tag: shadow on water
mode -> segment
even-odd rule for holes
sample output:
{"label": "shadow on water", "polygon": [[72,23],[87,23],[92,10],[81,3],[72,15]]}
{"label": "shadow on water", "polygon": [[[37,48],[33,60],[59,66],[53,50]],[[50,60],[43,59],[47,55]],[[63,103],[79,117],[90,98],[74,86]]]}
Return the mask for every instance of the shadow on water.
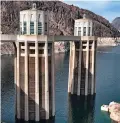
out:
{"label": "shadow on water", "polygon": [[[56,71],[59,71],[59,67],[60,68],[63,66],[64,62],[65,54],[56,54],[55,57],[55,65]],[[48,120],[40,120],[39,122],[33,121],[35,120],[30,120],[27,122],[23,120],[20,120],[16,119],[15,123],[55,123],[55,117],[50,117],[50,119]],[[24,97],[23,98],[26,96],[28,96],[29,100],[31,101],[33,105],[38,105],[34,102],[36,101],[28,95],[26,95],[24,91],[21,89],[21,93],[23,93]],[[40,113],[40,118],[41,116],[41,115],[45,115],[44,112],[45,114],[45,110],[41,105],[40,107],[40,111],[41,109],[43,114]],[[32,108],[34,109],[31,109],[31,112],[34,112],[36,110],[34,108],[36,107]],[[31,117],[35,117],[35,113],[34,116],[30,116],[30,119],[35,119]],[[23,105],[23,111],[24,109],[24,103]],[[23,113],[24,115],[24,112]]]}
{"label": "shadow on water", "polygon": [[[1,76],[2,81],[1,86],[2,87],[1,89],[2,93],[1,94],[2,99],[1,104],[1,118],[3,122],[8,123],[53,123],[55,122],[55,118],[50,116],[50,119],[48,120],[42,120],[38,122],[33,121],[35,120],[31,120],[27,122],[26,122],[23,120],[18,120],[15,115],[15,106],[16,108],[15,103],[16,97],[15,97],[15,86],[16,86],[14,82],[14,56],[4,55],[6,56],[2,56],[1,66],[2,64],[1,73],[2,71]],[[17,88],[19,88],[20,90],[21,95],[20,95],[22,99],[20,103],[21,110],[20,114],[22,118],[24,118],[25,110],[25,98],[26,96],[31,103],[33,105],[30,107],[28,107],[30,112],[29,111],[30,119],[34,119],[35,115],[34,110],[35,112],[35,105],[38,105],[35,102],[34,96],[26,95],[24,91],[23,89],[22,91],[21,87],[16,87]],[[40,114],[44,115],[43,118],[45,115],[45,109],[40,106],[40,112],[41,110]],[[33,115],[30,115],[30,113],[31,111],[32,112],[31,114]]]}
{"label": "shadow on water", "polygon": [[[30,101],[32,105],[29,105],[28,108],[29,109],[28,113],[29,117],[29,121],[25,121],[24,118],[25,120],[25,99],[24,99],[20,101],[20,105],[21,109],[20,107],[20,113],[21,119],[17,119],[17,117],[15,114],[15,123],[54,123],[55,121],[55,117],[54,117],[50,115],[49,114],[50,119],[48,120],[43,120],[45,119],[45,114],[46,112],[44,108],[40,105],[39,106],[35,101],[35,99],[33,99],[29,96],[31,95],[26,95],[24,91],[21,89],[20,90],[21,95],[19,96],[21,96],[22,94],[23,98],[27,97],[29,101],[29,103]],[[35,121],[35,105],[37,105],[37,106],[40,110],[40,112],[39,112],[41,117],[44,118],[44,119],[40,119],[40,121]]]}
{"label": "shadow on water", "polygon": [[68,123],[93,123],[94,121],[94,116],[95,100],[95,95],[93,96],[86,96],[88,97],[82,96],[78,97],[77,95],[69,95],[68,99],[69,101],[68,100],[69,106],[69,110],[68,115],[69,113],[68,119]]}
{"label": "shadow on water", "polygon": [[[69,114],[68,123],[92,123],[93,119],[94,111],[94,104],[95,96],[93,97],[89,96],[86,98],[83,96],[78,97],[76,96],[69,96]],[[11,86],[11,83],[9,82],[6,81],[8,81],[8,77],[10,78],[11,78],[10,76],[11,74],[8,76],[7,73],[13,73],[14,72],[9,72],[14,69],[13,66],[13,57],[12,60],[8,60],[8,64],[10,64],[9,67],[13,67],[12,68],[9,68],[6,74],[6,69],[8,68],[7,65],[4,65],[4,62],[2,62],[3,68],[2,74],[5,79],[1,79],[5,81],[4,85],[5,84],[10,84]],[[11,122],[14,119],[15,114],[13,113],[14,105],[15,104],[10,104],[13,105],[11,108],[12,115],[13,117],[11,121],[11,116],[8,118],[7,114],[11,114],[11,113],[5,113],[5,117],[7,118],[1,118],[4,119],[8,119],[5,121],[7,121],[11,123],[12,123],[15,121]],[[65,57],[64,53],[62,56],[61,55],[58,55],[58,57],[56,64],[58,64],[56,67],[59,67],[59,63],[63,62],[63,60]],[[53,116],[51,119],[47,121],[43,120],[38,123],[55,123],[55,119]],[[17,123],[28,123],[28,122],[24,122],[23,120],[16,120],[15,122]],[[31,101],[35,106],[35,100],[30,97],[28,97]],[[26,98],[24,97],[29,95],[25,95],[25,92],[21,89],[21,93],[23,94],[23,98]],[[15,96],[11,99],[12,100],[7,102],[14,102],[13,99],[14,97],[15,99]],[[29,121],[29,123],[35,123],[37,122],[30,120],[32,121]],[[32,111],[36,110],[34,109],[35,107],[34,108],[30,110]],[[12,88],[13,86],[14,88],[14,83],[12,83]],[[45,112],[45,109],[42,109],[43,112]],[[13,77],[12,78],[11,82],[14,80]],[[13,91],[12,94],[14,95],[15,92]],[[24,107],[24,103],[23,106],[23,110],[25,110]],[[20,113],[24,115],[24,112],[22,112]],[[59,58],[60,56],[62,57],[60,58]],[[7,61],[6,58],[5,61]],[[7,90],[4,91],[7,92]],[[12,96],[13,95],[9,96],[12,97]],[[12,63],[9,62],[11,61]],[[15,75],[11,75],[13,76]],[[11,89],[13,90],[15,89]],[[10,107],[9,105],[8,107]],[[7,112],[7,109],[6,110]],[[32,119],[32,116],[31,117]]]}
{"label": "shadow on water", "polygon": [[63,54],[55,54],[55,67],[56,71],[60,71],[58,70],[63,66],[64,62],[65,54],[61,53]]}
{"label": "shadow on water", "polygon": [[[120,101],[118,96],[120,88],[119,83],[120,78],[119,75],[119,65],[120,58],[118,54],[112,54],[97,53],[97,67],[98,65],[97,74],[97,89],[96,102],[94,102],[94,99],[85,100],[85,97],[82,97],[78,98],[74,96],[69,97],[69,100],[67,104],[67,96],[68,96],[66,92],[67,91],[67,87],[68,65],[68,57],[69,55],[64,57],[64,54],[62,57],[65,59],[60,58],[59,59],[60,55],[58,55],[58,60],[55,62],[58,63],[58,64],[59,69],[60,67],[62,68],[60,72],[58,71],[56,75],[57,76],[56,83],[56,109],[60,111],[56,113],[56,115],[55,119],[57,119],[55,123],[102,123],[110,123],[110,120],[105,118],[102,114],[100,110],[100,106],[104,103],[107,103],[113,100],[116,101]],[[14,75],[13,71],[14,71],[13,57],[6,55],[1,57],[1,63],[1,92],[1,99],[2,97],[1,106],[1,117],[3,122],[8,123],[15,123],[14,118],[15,117],[14,108],[15,91],[14,90]],[[118,52],[119,52],[120,48],[119,46],[116,51],[116,48],[114,48],[114,52]],[[69,105],[69,111],[66,109],[68,103]],[[52,121],[51,119],[51,123],[54,123],[54,120]],[[67,117],[68,113],[70,115]],[[94,105],[96,105],[95,107],[94,109]],[[62,61],[67,60],[64,62]],[[102,87],[102,92],[101,90]]]}
{"label": "shadow on water", "polygon": [[14,87],[14,75],[13,71],[14,69],[14,65],[13,56],[8,55],[5,55],[1,56],[1,120],[5,122],[6,123],[13,123],[14,121],[14,115],[15,115],[13,111],[14,111],[14,98],[15,100],[14,92],[15,94]]}

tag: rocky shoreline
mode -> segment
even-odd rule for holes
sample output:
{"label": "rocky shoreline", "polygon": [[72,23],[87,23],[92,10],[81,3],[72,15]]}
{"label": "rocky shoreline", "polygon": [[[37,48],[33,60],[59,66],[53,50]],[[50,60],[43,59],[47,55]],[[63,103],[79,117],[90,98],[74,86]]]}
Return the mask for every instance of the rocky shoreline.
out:
{"label": "rocky shoreline", "polygon": [[109,109],[110,117],[114,122],[119,123],[120,123],[120,103],[113,102],[109,104]]}
{"label": "rocky shoreline", "polygon": [[101,108],[102,111],[105,111],[109,113],[111,120],[112,118],[113,123],[120,123],[120,103],[114,102],[115,101],[111,102],[110,101],[109,105],[102,105]]}
{"label": "rocky shoreline", "polygon": [[120,38],[118,37],[119,38],[106,37],[98,37],[97,47],[98,45],[98,47],[109,46],[115,46],[120,45],[120,42],[119,44]]}

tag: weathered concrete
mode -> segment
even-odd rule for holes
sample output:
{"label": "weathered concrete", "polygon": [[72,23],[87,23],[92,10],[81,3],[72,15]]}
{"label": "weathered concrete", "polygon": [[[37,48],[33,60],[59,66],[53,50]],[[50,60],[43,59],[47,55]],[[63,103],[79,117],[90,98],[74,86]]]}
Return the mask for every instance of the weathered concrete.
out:
{"label": "weathered concrete", "polygon": [[39,51],[38,46],[39,48],[38,43],[36,40],[35,45],[35,115],[36,113],[35,117],[35,121],[39,121],[40,120],[40,116],[39,109],[40,108],[39,105],[39,94],[40,96],[39,91]]}
{"label": "weathered concrete", "polygon": [[68,88],[68,93],[72,94],[81,95],[92,95],[96,93],[96,89],[95,74],[96,65],[95,67],[96,62],[94,61],[96,61],[95,56],[96,58],[97,39],[97,37],[91,36],[85,36],[81,37],[81,42],[70,42],[70,52],[69,67],[69,71]]}
{"label": "weathered concrete", "polygon": [[24,89],[25,95],[25,121],[28,121],[29,119],[29,107],[28,109],[29,105],[28,97],[28,93],[29,89],[28,91],[29,84],[28,79],[29,81],[28,68],[28,42],[27,41],[23,42],[25,43],[25,57],[24,58],[25,62],[24,60],[25,66],[25,76],[24,80],[25,78],[24,82],[24,86],[25,90]]}
{"label": "weathered concrete", "polygon": [[20,119],[27,121],[39,121],[43,119],[46,120],[50,119],[50,118],[55,116],[55,85],[52,84],[55,84],[54,66],[53,65],[54,55],[53,43],[51,42],[45,42],[47,41],[41,43],[37,41],[31,42],[24,40],[26,41],[22,42],[17,41],[18,46],[17,47],[17,70],[16,68],[17,76],[17,88],[16,92],[17,96],[17,104],[16,102],[17,111],[16,113],[17,119],[22,120]]}

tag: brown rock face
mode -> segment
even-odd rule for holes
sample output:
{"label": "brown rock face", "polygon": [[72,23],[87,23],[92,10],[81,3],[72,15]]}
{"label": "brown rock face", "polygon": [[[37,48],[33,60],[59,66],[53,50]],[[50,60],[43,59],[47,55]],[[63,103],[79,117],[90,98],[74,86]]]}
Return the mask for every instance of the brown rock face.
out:
{"label": "brown rock face", "polygon": [[[107,37],[114,36],[120,36],[120,33],[104,18],[98,15],[97,15],[90,11],[83,9],[81,9],[77,7],[72,5],[68,5],[62,2],[58,1],[35,1],[33,2],[37,4],[37,8],[40,10],[44,10],[49,12],[50,22],[49,29],[50,27],[50,35],[71,35],[73,34],[74,20],[75,19],[81,18],[83,15],[84,14],[88,15],[91,19],[95,20],[99,23],[97,27],[96,28],[95,32],[97,36],[103,36]],[[1,29],[3,33],[10,34],[14,34],[19,33],[19,14],[20,10],[30,9],[33,3],[32,1],[2,1],[1,4]]]}
{"label": "brown rock face", "polygon": [[115,18],[112,22],[112,24],[116,29],[120,30],[120,17]]}

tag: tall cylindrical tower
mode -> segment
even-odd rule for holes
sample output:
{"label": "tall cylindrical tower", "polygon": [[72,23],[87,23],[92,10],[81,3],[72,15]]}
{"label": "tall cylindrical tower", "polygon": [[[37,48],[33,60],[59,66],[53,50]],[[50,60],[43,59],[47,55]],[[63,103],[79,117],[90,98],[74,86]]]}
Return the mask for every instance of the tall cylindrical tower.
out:
{"label": "tall cylindrical tower", "polygon": [[92,95],[96,93],[95,79],[95,75],[96,63],[95,64],[96,58],[95,59],[96,55],[97,39],[97,37],[93,36],[93,21],[90,19],[85,17],[87,16],[85,14],[82,19],[75,20],[74,29],[74,35],[77,36],[81,36],[81,40],[78,44],[78,42],[71,42],[70,45],[70,60],[69,73],[68,88],[68,92],[72,94],[83,95]]}
{"label": "tall cylindrical tower", "polygon": [[36,5],[34,4],[32,9],[28,10],[21,11],[20,13],[21,33],[22,34],[17,37],[16,47],[17,45],[17,56],[15,60],[16,67],[15,71],[16,71],[15,77],[16,91],[16,118],[19,120],[30,121],[34,121],[47,120],[55,116],[55,89],[54,68],[54,44],[48,40],[46,35],[48,34],[48,17],[46,13],[47,12],[40,11],[36,9]]}

